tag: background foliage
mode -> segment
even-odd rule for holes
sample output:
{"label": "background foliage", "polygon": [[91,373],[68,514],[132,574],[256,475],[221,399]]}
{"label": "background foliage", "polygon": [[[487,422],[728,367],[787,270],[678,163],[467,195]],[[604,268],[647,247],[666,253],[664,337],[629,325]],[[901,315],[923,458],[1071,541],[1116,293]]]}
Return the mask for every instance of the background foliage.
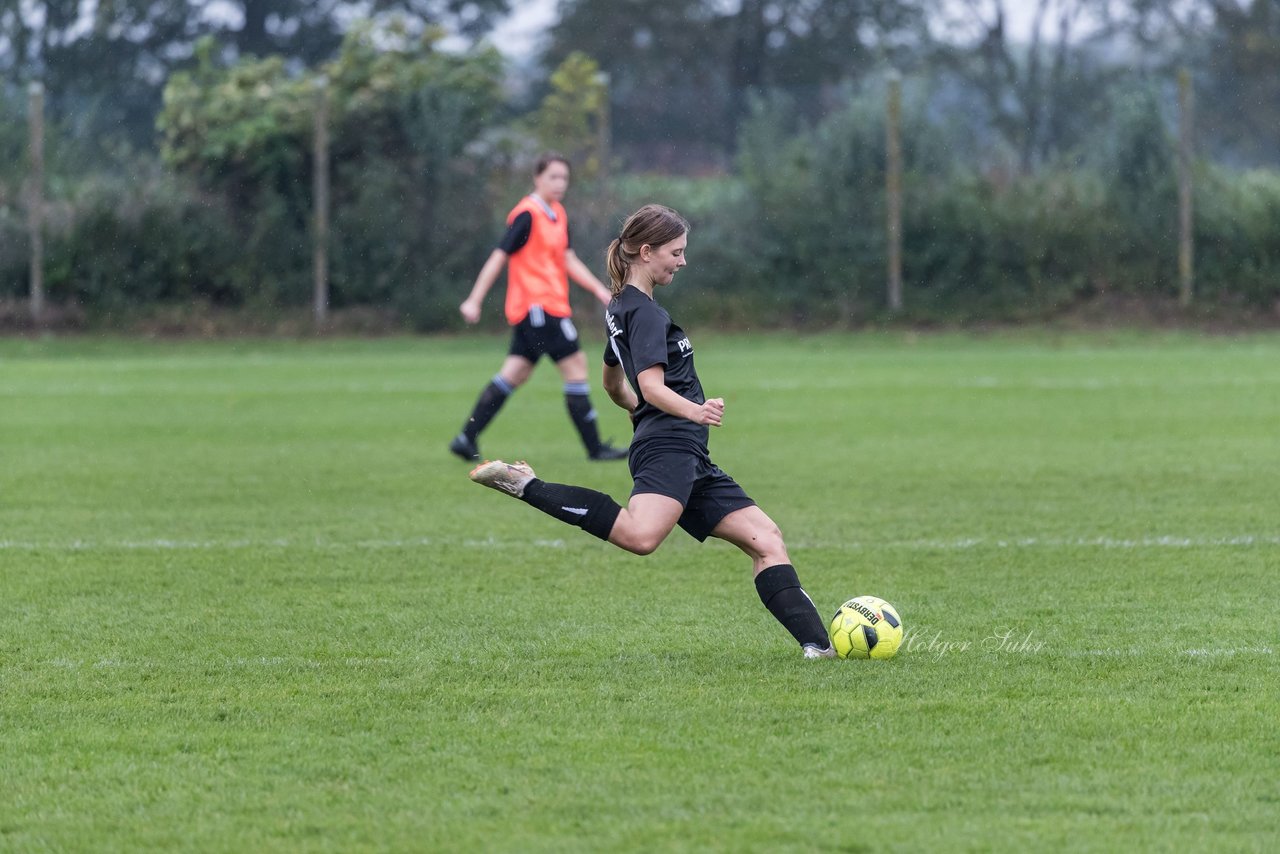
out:
{"label": "background foliage", "polygon": [[567,0],[546,39],[542,66],[515,66],[481,38],[510,6],[504,2],[385,2],[353,20],[350,3],[316,7],[285,0],[230,3],[241,17],[210,18],[203,4],[181,22],[172,2],[142,0],[87,6],[66,0],[37,20],[20,6],[0,14],[0,113],[0,298],[13,305],[28,293],[24,81],[38,77],[49,87],[47,281],[51,299],[108,326],[163,306],[212,307],[265,321],[304,309],[311,297],[312,139],[317,77],[328,79],[332,162],[331,293],[334,308],[368,310],[395,326],[440,330],[459,324],[454,307],[498,236],[504,213],[528,186],[528,170],[539,150],[561,149],[576,165],[570,205],[578,253],[595,265],[622,215],[655,199],[680,208],[695,224],[693,286],[671,296],[695,316],[738,324],[843,325],[885,318],[884,79],[890,64],[906,71],[904,224],[906,317],[920,322],[1041,318],[1099,297],[1170,301],[1176,279],[1175,66],[1192,65],[1198,99],[1196,182],[1197,297],[1204,309],[1273,314],[1280,301],[1280,194],[1277,101],[1263,97],[1279,76],[1280,2],[1264,0],[1167,5],[1123,0],[1037,0],[1030,39],[1010,35],[1008,2],[719,3],[669,0],[638,6]]}

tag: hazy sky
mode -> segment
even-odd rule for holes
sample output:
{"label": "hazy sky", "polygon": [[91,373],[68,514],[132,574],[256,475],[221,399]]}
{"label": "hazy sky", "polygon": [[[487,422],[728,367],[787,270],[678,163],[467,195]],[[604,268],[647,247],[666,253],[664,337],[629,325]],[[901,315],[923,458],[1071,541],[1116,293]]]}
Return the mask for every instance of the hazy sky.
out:
{"label": "hazy sky", "polygon": [[537,40],[556,19],[556,0],[517,0],[513,4],[514,10],[495,30],[490,37],[494,44],[505,54],[516,56],[526,56],[537,47]]}

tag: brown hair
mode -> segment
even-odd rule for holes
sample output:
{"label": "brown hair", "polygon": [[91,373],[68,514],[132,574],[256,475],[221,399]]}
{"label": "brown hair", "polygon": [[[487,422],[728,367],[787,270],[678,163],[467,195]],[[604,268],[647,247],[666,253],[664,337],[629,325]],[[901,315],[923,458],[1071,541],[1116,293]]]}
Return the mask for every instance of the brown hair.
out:
{"label": "brown hair", "polygon": [[620,293],[625,285],[629,267],[637,262],[641,247],[646,244],[655,248],[678,238],[689,231],[689,223],[676,211],[663,205],[647,204],[629,216],[623,225],[619,236],[610,243],[607,254],[607,266],[610,279],[611,291],[616,295]]}
{"label": "brown hair", "polygon": [[555,151],[542,153],[536,162],[534,173],[535,177],[540,175],[553,163],[563,163],[572,172],[571,164],[565,156]]}

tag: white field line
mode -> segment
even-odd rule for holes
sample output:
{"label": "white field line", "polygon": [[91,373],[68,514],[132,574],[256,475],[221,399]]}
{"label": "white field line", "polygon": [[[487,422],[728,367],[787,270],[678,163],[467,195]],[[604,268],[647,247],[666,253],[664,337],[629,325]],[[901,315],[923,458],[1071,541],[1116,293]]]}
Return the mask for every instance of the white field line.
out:
{"label": "white field line", "polygon": [[[1025,650],[986,650],[987,654],[1017,655],[1022,654],[1050,654],[1070,658],[1155,658],[1175,654],[1180,657],[1203,659],[1226,658],[1243,655],[1271,656],[1275,654],[1274,648],[1267,646],[1250,645],[1218,648],[1193,648],[1177,650],[1161,650],[1138,647],[1086,649],[1072,649],[1060,652],[1046,645],[1043,649]],[[913,650],[907,651],[925,656],[944,655],[948,653],[936,653],[924,648],[917,652]]]}
{"label": "white field line", "polygon": [[[70,552],[104,550],[181,551],[262,549],[357,550],[384,550],[441,547],[485,549],[490,548],[564,548],[568,543],[563,539],[411,537],[355,540],[295,539],[283,538],[208,540],[151,539],[105,540],[78,539],[63,541],[0,540],[0,551],[53,551]],[[853,550],[880,549],[901,549],[935,551],[960,551],[976,549],[1026,549],[1085,548],[1127,550],[1201,548],[1243,548],[1280,546],[1280,535],[1242,535],[1218,537],[1191,537],[1164,535],[1136,538],[1090,537],[1046,538],[1042,537],[929,539],[872,541],[788,540],[790,547]]]}
{"label": "white field line", "polygon": [[0,540],[0,551],[93,551],[98,550],[183,551],[263,549],[354,550],[398,549],[445,546],[465,548],[537,547],[542,548],[563,548],[566,542],[561,539],[519,539],[501,540],[491,537],[485,539],[417,537],[410,538],[374,539],[343,541],[317,539],[313,540],[278,538],[259,539],[195,540],[156,539],[148,540],[74,540],[62,542],[45,542],[10,540]]}
{"label": "white field line", "polygon": [[772,391],[828,390],[832,388],[873,389],[922,389],[953,390],[1078,391],[1095,392],[1134,389],[1165,391],[1179,391],[1194,388],[1246,388],[1269,387],[1280,383],[1280,376],[1179,378],[1175,379],[1156,379],[1145,377],[1045,377],[1003,378],[991,376],[977,376],[952,380],[942,380],[921,376],[906,376],[889,379],[874,377],[847,377],[835,380],[824,377],[821,381],[808,379],[765,380],[748,383],[749,387]]}
{"label": "white field line", "polygon": [[[431,655],[411,654],[403,656],[351,657],[322,660],[296,656],[219,657],[194,659],[179,657],[172,660],[103,658],[99,659],[57,658],[34,662],[45,667],[65,670],[104,670],[149,669],[195,665],[240,670],[279,668],[336,669],[367,669],[399,665],[410,666],[432,659]],[[1195,648],[1176,650],[1135,647],[1066,650],[1046,644],[1032,649],[999,650],[972,645],[962,648],[954,646],[944,649],[923,646],[911,649],[905,647],[899,654],[904,657],[939,660],[951,657],[1038,655],[1072,658],[1165,658],[1218,659],[1239,656],[1274,656],[1276,651],[1270,646],[1243,646],[1216,648]]]}
{"label": "white field line", "polygon": [[1159,548],[1199,548],[1273,546],[1280,545],[1280,535],[1243,535],[1224,537],[1189,537],[1164,535],[1135,538],[1084,537],[1049,538],[1041,537],[1003,538],[960,538],[952,540],[928,539],[860,543],[862,542],[788,541],[793,547],[863,549],[868,548],[900,548],[925,550],[958,551],[979,548],[1014,549],[1029,548],[1090,548],[1132,550]]}
{"label": "white field line", "polygon": [[1218,377],[1188,378],[1172,380],[1141,377],[1063,378],[1042,377],[1022,379],[1005,379],[989,376],[981,376],[956,382],[956,388],[995,389],[1015,389],[1094,391],[1131,388],[1173,390],[1197,387],[1249,388],[1280,383],[1280,377]]}
{"label": "white field line", "polygon": [[[215,395],[309,395],[323,392],[355,395],[424,394],[470,389],[461,383],[430,381],[414,376],[379,381],[316,377],[285,383],[244,384],[221,380],[178,382],[148,377],[136,380],[128,379],[121,381],[71,378],[34,385],[27,382],[11,385],[0,381],[0,396],[34,398],[148,396],[160,394],[185,398]],[[942,380],[926,375],[884,377],[872,376],[846,376],[842,378],[767,380],[745,383],[744,387],[773,391],[843,388],[854,389],[891,389],[1081,391],[1106,391],[1132,389],[1175,391],[1197,388],[1229,388],[1244,389],[1280,385],[1280,375],[1187,377],[1175,379],[1136,376],[1054,377],[1002,377],[983,375]],[[269,359],[262,362],[237,362],[236,366],[277,362],[285,365],[290,359]],[[160,365],[148,362],[145,369],[153,373]],[[196,369],[215,365],[196,363]],[[178,365],[181,374],[189,366]]]}

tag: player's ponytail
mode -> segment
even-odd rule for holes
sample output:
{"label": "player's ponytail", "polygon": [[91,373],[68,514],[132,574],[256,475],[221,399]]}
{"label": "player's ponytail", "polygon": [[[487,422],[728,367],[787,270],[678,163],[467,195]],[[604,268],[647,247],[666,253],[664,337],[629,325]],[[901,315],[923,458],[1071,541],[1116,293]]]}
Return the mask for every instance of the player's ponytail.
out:
{"label": "player's ponytail", "polygon": [[607,268],[610,281],[610,289],[615,296],[621,292],[625,284],[629,265],[623,257],[622,241],[616,237],[609,245],[607,252]]}
{"label": "player's ponytail", "polygon": [[630,266],[638,261],[641,247],[646,244],[655,248],[678,238],[689,231],[689,223],[676,210],[657,204],[648,204],[636,211],[624,222],[619,236],[610,243],[607,253],[607,266],[612,294],[618,295],[625,286]]}

